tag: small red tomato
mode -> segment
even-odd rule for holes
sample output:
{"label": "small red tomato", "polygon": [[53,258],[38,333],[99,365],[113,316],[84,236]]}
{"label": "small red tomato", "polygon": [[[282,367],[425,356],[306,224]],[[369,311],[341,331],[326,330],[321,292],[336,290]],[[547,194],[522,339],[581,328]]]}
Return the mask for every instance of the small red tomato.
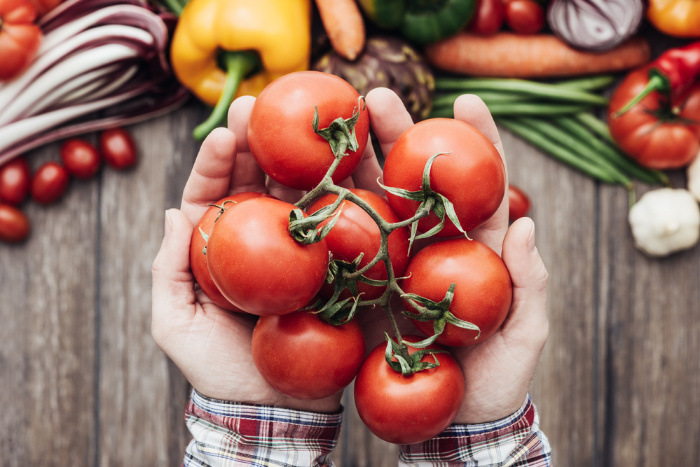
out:
{"label": "small red tomato", "polygon": [[29,192],[31,175],[29,165],[24,157],[18,157],[0,167],[0,201],[14,205],[18,205],[25,200]]}
{"label": "small red tomato", "polygon": [[134,166],[137,161],[137,155],[136,146],[130,134],[124,128],[114,128],[103,131],[100,135],[99,140],[99,149],[106,163],[112,167],[119,170],[128,168]]}
{"label": "small red tomato", "polygon": [[468,30],[479,35],[491,35],[496,33],[501,29],[505,16],[505,6],[501,0],[477,0],[477,7],[473,16],[468,26]]}
{"label": "small red tomato", "polygon": [[13,79],[24,71],[33,61],[42,41],[42,31],[35,23],[37,12],[32,3],[26,0],[2,0],[0,4],[0,58],[0,80],[6,80]]}
{"label": "small red tomato", "polygon": [[512,222],[527,215],[530,209],[531,203],[529,198],[526,193],[516,186],[511,184],[508,189],[509,207],[509,221]]}
{"label": "small red tomato", "polygon": [[545,16],[543,7],[534,0],[511,0],[506,4],[505,13],[505,21],[509,28],[516,33],[521,34],[534,34],[542,30],[545,24]]}
{"label": "small red tomato", "polygon": [[0,241],[11,243],[21,242],[28,237],[30,230],[30,224],[24,213],[15,207],[4,203],[0,203]]}
{"label": "small red tomato", "polygon": [[64,194],[69,182],[69,175],[64,166],[52,161],[44,164],[36,171],[32,179],[31,186],[31,193],[33,199],[42,204],[50,204],[58,200]]}
{"label": "small red tomato", "polygon": [[64,142],[60,149],[60,154],[66,169],[70,175],[80,179],[87,179],[95,175],[99,169],[101,164],[101,158],[96,148],[87,141],[79,139],[71,139]]}

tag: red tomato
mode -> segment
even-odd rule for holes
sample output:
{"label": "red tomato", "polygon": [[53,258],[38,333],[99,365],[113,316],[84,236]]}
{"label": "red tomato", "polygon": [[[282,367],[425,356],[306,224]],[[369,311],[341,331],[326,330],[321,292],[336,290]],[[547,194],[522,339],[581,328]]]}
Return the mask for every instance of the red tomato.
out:
{"label": "red tomato", "polygon": [[295,205],[274,199],[260,197],[248,200],[224,212],[215,223],[207,245],[207,263],[212,279],[226,299],[242,310],[255,315],[281,315],[300,309],[314,297],[324,282],[328,264],[328,250],[325,240],[309,245],[300,244],[293,239],[288,230],[289,216]]}
{"label": "red tomato", "polygon": [[100,135],[99,140],[99,149],[106,163],[112,167],[119,170],[128,168],[134,166],[137,162],[137,153],[136,146],[130,134],[124,128],[114,128],[103,131]]}
{"label": "red tomato", "polygon": [[15,205],[21,204],[26,198],[29,192],[31,176],[29,165],[24,157],[18,157],[0,167],[0,201]]}
{"label": "red tomato", "polygon": [[[366,211],[351,201],[347,200],[341,205],[341,213],[335,225],[325,239],[334,259],[350,263],[362,253],[365,253],[358,267],[361,268],[368,264],[377,254],[381,245],[381,235],[379,227]],[[395,277],[402,276],[408,263],[409,257],[408,253],[409,233],[407,228],[394,230],[389,236],[388,243],[389,255],[391,259]],[[394,223],[400,221],[385,199],[376,194],[369,191],[358,189],[350,190],[365,201],[387,222]],[[357,281],[358,292],[363,294],[361,299],[368,300],[379,298],[386,288],[374,286]],[[364,274],[367,278],[375,280],[387,280],[387,272],[384,263],[380,262]],[[312,204],[307,210],[310,214],[332,203],[337,199],[337,195],[325,195]],[[324,286],[321,293],[329,299],[333,292],[333,286]],[[347,292],[344,297],[350,296]]]}
{"label": "red tomato", "polygon": [[652,92],[621,116],[614,115],[643,90],[648,80],[648,67],[630,72],[612,94],[608,110],[608,119],[610,132],[617,145],[629,156],[643,166],[655,169],[670,169],[683,167],[692,161],[697,155],[700,149],[700,93],[700,82],[694,85],[680,102],[669,103],[667,98],[660,93]]}
{"label": "red tomato", "polygon": [[[415,294],[440,303],[452,283],[456,284],[454,295],[449,311],[459,319],[470,322],[478,326],[481,332],[476,340],[477,331],[464,329],[448,323],[436,342],[449,346],[470,346],[484,341],[496,332],[507,316],[512,301],[512,283],[508,270],[500,257],[487,246],[478,241],[461,238],[439,242],[430,245],[417,253],[410,262],[405,274],[407,278],[402,281],[401,286],[404,292]],[[413,320],[415,326],[426,336],[434,335],[433,321],[421,322]],[[411,306],[406,304],[408,310],[414,310]]]}
{"label": "red tomato", "polygon": [[[354,391],[355,404],[361,419],[371,432],[385,441],[397,444],[411,444],[421,442],[432,438],[446,429],[450,425],[462,404],[465,392],[464,376],[460,367],[454,358],[449,354],[441,353],[436,355],[440,365],[434,368],[417,372],[410,376],[404,376],[390,367],[385,359],[386,344],[380,344],[368,355],[355,380]],[[404,340],[410,342],[417,342],[419,338],[405,335]],[[434,362],[434,357],[426,355],[421,361]],[[409,347],[409,353],[416,351]],[[428,348],[439,348],[439,346],[432,346]]]}
{"label": "red tomato", "polygon": [[[443,118],[434,118],[417,123],[404,132],[398,139],[387,156],[384,167],[384,185],[415,191],[422,191],[422,177],[425,165],[429,158],[438,153],[450,153],[438,156],[434,161],[430,173],[430,189],[444,196],[453,203],[461,226],[466,231],[476,228],[488,219],[496,211],[505,194],[505,168],[500,156],[492,143],[472,126],[462,121]],[[401,219],[413,217],[420,203],[387,193],[388,201]],[[439,223],[437,216],[432,213],[419,221],[418,231],[425,232]],[[436,236],[447,237],[461,234],[446,216],[444,227]]]}
{"label": "red tomato", "polygon": [[531,203],[529,198],[526,193],[516,186],[511,184],[508,186],[509,208],[509,221],[512,222],[527,215],[530,209]]}
{"label": "red tomato", "polygon": [[28,219],[23,212],[15,207],[8,204],[0,203],[0,241],[11,243],[15,243],[23,241],[28,237],[30,230],[30,224]]}
{"label": "red tomato", "polygon": [[505,7],[505,21],[509,28],[516,33],[523,34],[534,34],[542,30],[545,24],[545,16],[543,7],[534,0],[509,0]]}
{"label": "red tomato", "polygon": [[31,193],[33,199],[42,204],[50,204],[58,200],[64,194],[69,182],[69,175],[64,166],[52,161],[44,164],[35,172],[31,182]]}
{"label": "red tomato", "polygon": [[40,17],[55,7],[63,1],[61,0],[31,0],[37,9]]}
{"label": "red tomato", "polygon": [[253,192],[244,192],[223,198],[215,203],[217,206],[212,206],[208,209],[195,227],[192,236],[190,246],[190,259],[191,269],[196,281],[204,292],[215,304],[224,309],[232,311],[242,311],[232,304],[223,296],[214,283],[209,272],[207,264],[207,257],[203,251],[207,243],[202,233],[207,235],[211,234],[215,221],[219,216],[221,210],[218,206],[222,206],[225,209],[236,206],[239,203],[249,199],[260,197],[271,197],[271,196]]}
{"label": "red tomato", "polygon": [[42,40],[42,33],[39,27],[34,24],[37,13],[33,4],[27,0],[2,0],[0,4],[0,58],[0,80],[8,80],[17,76],[31,64],[37,52]]}
{"label": "red tomato", "polygon": [[60,154],[65,167],[71,176],[81,179],[88,179],[95,175],[99,169],[101,164],[101,158],[96,148],[87,141],[79,139],[69,139],[63,143],[60,149]]}
{"label": "red tomato", "polygon": [[313,131],[314,107],[318,107],[319,129],[327,128],[336,118],[351,119],[354,110],[360,112],[359,119],[354,127],[358,144],[357,151],[348,150],[333,175],[333,181],[338,182],[348,177],[359,164],[368,140],[369,118],[364,102],[359,101],[359,93],[348,83],[335,75],[314,71],[305,71],[288,74],[272,82],[260,94],[253,107],[248,128],[248,141],[253,155],[266,174],[285,186],[305,190],[311,189],[319,183],[335,159],[328,142]]}
{"label": "red tomato", "polygon": [[365,342],[362,330],[356,319],[342,326],[335,326],[323,321],[314,313],[307,311],[298,311],[281,316],[262,316],[257,322],[252,335],[251,349],[255,364],[261,375],[274,389],[287,396],[299,399],[320,399],[337,393],[351,383],[363,362],[365,354]]}
{"label": "red tomato", "polygon": [[468,26],[468,30],[479,35],[491,35],[500,31],[505,17],[505,7],[502,0],[477,0],[477,7],[474,14]]}

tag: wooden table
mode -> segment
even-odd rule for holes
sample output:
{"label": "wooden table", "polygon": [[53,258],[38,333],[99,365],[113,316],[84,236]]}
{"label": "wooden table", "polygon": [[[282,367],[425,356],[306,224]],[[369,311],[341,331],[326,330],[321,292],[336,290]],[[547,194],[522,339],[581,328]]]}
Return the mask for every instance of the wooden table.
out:
{"label": "wooden table", "polygon": [[[204,116],[202,105],[192,102],[175,113],[131,127],[143,157],[135,170],[124,172],[104,169],[98,178],[84,182],[73,181],[63,201],[47,208],[28,201],[24,206],[34,228],[30,240],[19,246],[0,245],[0,462],[1,466],[113,466],[179,466],[189,437],[182,417],[190,388],[181,373],[153,343],[150,332],[151,265],[162,237],[165,208],[177,207],[197,150],[189,132]],[[548,313],[552,329],[530,391],[540,411],[542,427],[553,445],[555,466],[624,466],[695,465],[699,457],[700,417],[700,247],[662,260],[649,260],[634,248],[626,217],[629,202],[624,188],[599,184],[549,158],[503,130],[511,180],[531,195],[539,250],[550,272]],[[338,466],[369,466],[396,465],[396,447],[377,440],[362,427],[350,400],[346,399],[346,420],[334,458]],[[58,158],[57,143],[28,154],[32,167]],[[682,172],[671,175],[678,186],[685,181]],[[654,42],[657,51],[665,44]],[[650,188],[640,185],[639,194]]]}

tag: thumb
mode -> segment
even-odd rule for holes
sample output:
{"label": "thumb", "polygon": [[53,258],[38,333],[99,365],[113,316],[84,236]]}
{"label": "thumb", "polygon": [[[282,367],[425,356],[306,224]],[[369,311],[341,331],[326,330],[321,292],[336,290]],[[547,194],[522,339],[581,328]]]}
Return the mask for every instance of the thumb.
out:
{"label": "thumb", "polygon": [[513,285],[513,298],[510,312],[506,321],[503,326],[503,332],[508,338],[525,339],[544,345],[548,332],[548,322],[546,313],[548,273],[535,244],[535,224],[530,218],[521,218],[514,222],[508,230],[504,239],[502,257],[510,273]]}
{"label": "thumb", "polygon": [[152,333],[158,343],[158,336],[162,336],[167,329],[167,323],[172,322],[173,313],[177,313],[180,317],[184,313],[193,314],[195,297],[194,288],[194,281],[190,269],[189,251],[193,227],[188,218],[179,209],[171,209],[166,211],[165,220],[165,234],[159,251],[152,265]]}

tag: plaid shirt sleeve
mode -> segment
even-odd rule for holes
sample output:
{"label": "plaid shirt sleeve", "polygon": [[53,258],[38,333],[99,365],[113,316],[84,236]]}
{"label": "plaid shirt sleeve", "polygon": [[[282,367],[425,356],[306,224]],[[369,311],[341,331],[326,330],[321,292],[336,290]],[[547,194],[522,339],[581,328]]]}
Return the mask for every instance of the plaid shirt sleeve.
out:
{"label": "plaid shirt sleeve", "polygon": [[186,409],[185,421],[193,437],[186,450],[184,462],[185,467],[249,465],[262,466],[307,466],[330,467],[334,465],[327,456],[337,444],[343,413],[325,414],[267,406],[246,404],[210,399],[194,391]]}
{"label": "plaid shirt sleeve", "polygon": [[453,425],[433,439],[421,443],[401,446],[399,457],[399,466],[406,467],[451,466],[456,464],[465,467],[497,466],[502,467],[524,466],[535,467],[551,466],[551,450],[547,437],[539,430],[539,417],[529,395],[522,407],[512,415],[501,420],[482,424],[466,425]]}

